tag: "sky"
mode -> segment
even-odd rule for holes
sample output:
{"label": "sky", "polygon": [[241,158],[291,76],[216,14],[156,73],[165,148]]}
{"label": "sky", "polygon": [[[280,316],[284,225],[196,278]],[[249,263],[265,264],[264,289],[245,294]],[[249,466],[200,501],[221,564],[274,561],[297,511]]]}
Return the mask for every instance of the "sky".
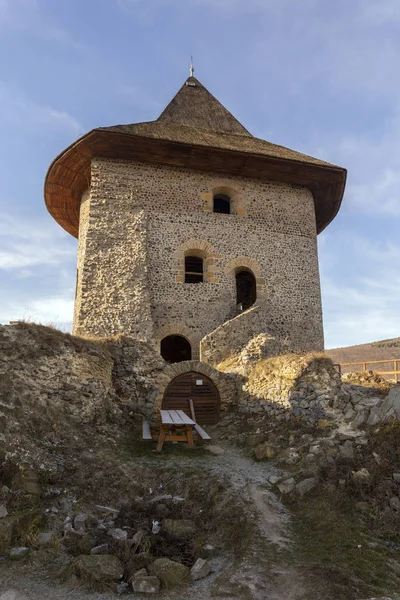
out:
{"label": "sky", "polygon": [[54,157],[84,133],[95,127],[154,120],[189,76],[190,55],[194,56],[195,76],[256,136],[348,168],[348,180],[342,207],[337,217],[318,238],[326,348],[337,347],[400,336],[400,67],[400,0],[223,0],[0,0],[0,324],[23,318],[69,330],[71,326],[75,288],[77,242],[48,215],[43,200],[43,183],[47,169]]}

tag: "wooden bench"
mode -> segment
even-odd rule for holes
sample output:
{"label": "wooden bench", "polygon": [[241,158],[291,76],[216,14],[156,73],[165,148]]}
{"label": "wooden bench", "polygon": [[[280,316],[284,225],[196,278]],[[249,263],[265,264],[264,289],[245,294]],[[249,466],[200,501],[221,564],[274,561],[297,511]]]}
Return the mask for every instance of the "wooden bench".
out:
{"label": "wooden bench", "polygon": [[200,437],[204,440],[211,440],[211,438],[200,425],[196,424],[194,427],[195,430]]}
{"label": "wooden bench", "polygon": [[150,423],[147,421],[143,421],[142,426],[142,439],[145,440],[153,440],[150,428]]}

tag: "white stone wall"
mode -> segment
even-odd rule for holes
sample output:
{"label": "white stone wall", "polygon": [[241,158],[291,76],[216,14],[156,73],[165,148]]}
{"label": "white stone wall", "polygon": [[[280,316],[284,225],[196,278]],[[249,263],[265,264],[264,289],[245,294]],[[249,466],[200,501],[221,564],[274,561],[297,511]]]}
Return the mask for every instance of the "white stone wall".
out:
{"label": "white stone wall", "polygon": [[[75,332],[102,335],[124,332],[157,342],[164,334],[185,331],[194,348],[194,359],[197,355],[200,339],[236,314],[235,268],[242,266],[251,268],[257,279],[258,298],[268,302],[269,321],[274,323],[275,333],[284,336],[295,326],[297,337],[304,341],[311,340],[316,350],[323,347],[322,323],[314,205],[311,192],[307,188],[238,177],[219,177],[214,174],[170,167],[106,159],[94,159],[92,163],[89,227],[85,244],[79,244],[79,262],[83,266],[77,302],[80,306],[75,319]],[[184,255],[192,250],[203,255],[206,268],[204,284],[184,284],[183,279]],[[212,213],[212,194],[221,190],[232,195],[234,214],[226,215]]]}

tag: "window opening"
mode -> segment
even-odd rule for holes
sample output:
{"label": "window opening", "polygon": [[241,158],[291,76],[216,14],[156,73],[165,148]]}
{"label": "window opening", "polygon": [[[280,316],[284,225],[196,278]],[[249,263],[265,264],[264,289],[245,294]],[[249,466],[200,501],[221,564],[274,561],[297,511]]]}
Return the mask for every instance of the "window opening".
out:
{"label": "window opening", "polygon": [[188,340],[182,336],[176,335],[169,335],[161,340],[161,355],[166,362],[172,363],[183,362],[181,361],[191,360],[192,355],[192,351],[191,346]]}
{"label": "window opening", "polygon": [[246,310],[252,306],[253,306],[256,301],[257,296],[256,291],[256,281],[255,277],[251,271],[244,271],[237,272],[236,277],[236,285],[237,303],[238,311]]}
{"label": "window opening", "polygon": [[219,194],[214,196],[213,203],[213,212],[216,213],[225,214],[229,214],[231,213],[230,206],[231,200],[229,196],[223,194]]}
{"label": "window opening", "polygon": [[199,283],[203,282],[203,260],[201,257],[193,256],[185,256],[185,283]]}

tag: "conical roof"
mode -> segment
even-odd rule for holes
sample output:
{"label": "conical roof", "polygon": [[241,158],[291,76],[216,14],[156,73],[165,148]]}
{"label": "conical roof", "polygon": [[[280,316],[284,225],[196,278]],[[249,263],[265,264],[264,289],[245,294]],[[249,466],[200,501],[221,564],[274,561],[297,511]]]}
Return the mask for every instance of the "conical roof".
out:
{"label": "conical roof", "polygon": [[158,123],[180,125],[187,127],[196,128],[222,133],[244,135],[250,136],[250,134],[232,114],[194,77],[190,76],[161,114],[156,121]]}
{"label": "conical roof", "polygon": [[279,145],[252,136],[243,126],[198,80],[190,76],[158,118],[154,121],[98,128],[90,131],[61,153],[50,166],[45,181],[45,200],[48,210],[61,226],[73,235],[78,237],[80,203],[83,192],[87,189],[90,178],[92,158],[100,157],[155,163],[236,176],[256,178],[308,187],[313,194],[315,206],[317,231],[322,231],[334,217],[339,209],[344,191],[346,176],[345,169]]}

